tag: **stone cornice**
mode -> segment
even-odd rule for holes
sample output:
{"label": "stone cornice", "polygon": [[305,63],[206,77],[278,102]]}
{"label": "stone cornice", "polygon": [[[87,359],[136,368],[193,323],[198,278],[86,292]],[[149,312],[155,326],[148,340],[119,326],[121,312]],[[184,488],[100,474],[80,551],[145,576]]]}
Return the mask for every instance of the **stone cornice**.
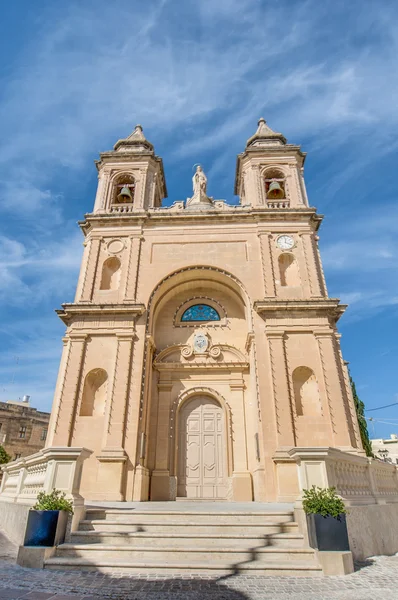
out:
{"label": "stone cornice", "polygon": [[270,316],[275,317],[297,316],[307,315],[313,313],[331,317],[336,321],[340,318],[347,308],[347,305],[341,305],[339,299],[331,298],[323,298],[299,300],[291,300],[271,298],[267,299],[257,300],[254,303],[254,310],[264,317]]}
{"label": "stone cornice", "polygon": [[119,315],[128,316],[135,318],[142,315],[145,311],[145,305],[143,304],[130,303],[120,304],[107,304],[70,303],[66,304],[62,304],[62,309],[56,311],[56,313],[67,326],[72,318],[78,316],[93,316],[97,317],[102,315],[115,316]]}
{"label": "stone cornice", "polygon": [[200,212],[190,211],[173,212],[166,208],[161,208],[153,210],[119,214],[105,213],[86,214],[84,221],[78,222],[85,235],[94,227],[127,226],[149,226],[153,224],[180,225],[184,227],[191,223],[208,225],[213,223],[217,225],[224,222],[245,224],[254,223],[268,223],[284,221],[290,223],[306,223],[311,222],[316,232],[323,219],[323,215],[318,214],[315,208],[288,208],[284,209],[254,208],[242,206],[231,206],[231,210],[219,211],[215,209]]}

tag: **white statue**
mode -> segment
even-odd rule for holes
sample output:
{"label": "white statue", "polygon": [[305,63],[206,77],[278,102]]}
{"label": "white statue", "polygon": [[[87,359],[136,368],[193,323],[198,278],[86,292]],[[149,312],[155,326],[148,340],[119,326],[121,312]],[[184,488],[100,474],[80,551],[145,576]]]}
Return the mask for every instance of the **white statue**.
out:
{"label": "white statue", "polygon": [[207,185],[207,178],[200,165],[198,165],[195,173],[192,180],[193,182],[193,188],[194,196],[199,196],[202,194],[206,197]]}

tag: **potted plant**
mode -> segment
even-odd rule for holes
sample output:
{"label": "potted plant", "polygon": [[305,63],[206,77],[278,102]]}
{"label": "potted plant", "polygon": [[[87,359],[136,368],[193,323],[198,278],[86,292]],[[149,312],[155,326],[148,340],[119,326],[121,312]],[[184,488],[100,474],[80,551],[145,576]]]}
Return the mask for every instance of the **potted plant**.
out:
{"label": "potted plant", "polygon": [[37,501],[28,514],[28,518],[24,542],[24,546],[54,546],[64,542],[69,514],[73,514],[73,510],[72,503],[66,499],[65,493],[55,489],[50,493],[40,492],[37,497]]}
{"label": "potted plant", "polygon": [[313,485],[311,489],[303,490],[303,508],[306,513],[310,546],[321,551],[350,551],[346,520],[346,509],[343,501],[336,493],[335,488],[320,488]]}

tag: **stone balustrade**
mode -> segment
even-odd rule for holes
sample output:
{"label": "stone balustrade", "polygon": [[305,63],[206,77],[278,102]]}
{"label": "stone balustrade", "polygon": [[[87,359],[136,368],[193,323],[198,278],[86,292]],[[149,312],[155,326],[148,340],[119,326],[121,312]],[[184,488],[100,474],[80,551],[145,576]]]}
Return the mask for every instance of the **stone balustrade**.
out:
{"label": "stone balustrade", "polygon": [[134,205],[132,204],[118,204],[120,205],[115,205],[111,206],[111,213],[116,213],[120,214],[131,213],[134,211]]}
{"label": "stone balustrade", "polygon": [[299,471],[299,484],[301,489],[307,489],[314,485],[321,487],[334,486],[336,490],[345,500],[348,505],[355,504],[381,504],[398,502],[398,467],[392,464],[331,448],[294,448],[289,451],[289,455],[296,461]]}
{"label": "stone balustrade", "polygon": [[83,500],[79,493],[80,480],[83,462],[92,452],[84,448],[58,447],[44,449],[35,454],[11,462],[2,466],[3,476],[0,491],[0,501],[10,501],[25,504],[33,504],[39,492],[43,491],[49,494],[54,488],[63,492],[76,504]]}
{"label": "stone balustrade", "polygon": [[290,207],[290,203],[288,199],[282,199],[284,200],[267,201],[267,207],[271,209],[281,209],[288,208]]}
{"label": "stone balustrade", "polygon": [[3,473],[0,489],[0,528],[17,544],[23,543],[25,528],[29,510],[35,503],[38,495],[42,491],[48,493],[55,489],[65,493],[67,498],[72,501],[74,512],[71,522],[71,531],[75,530],[84,514],[84,499],[79,492],[83,462],[92,452],[84,448],[68,447],[52,447],[41,450],[37,453],[11,462],[0,467]]}

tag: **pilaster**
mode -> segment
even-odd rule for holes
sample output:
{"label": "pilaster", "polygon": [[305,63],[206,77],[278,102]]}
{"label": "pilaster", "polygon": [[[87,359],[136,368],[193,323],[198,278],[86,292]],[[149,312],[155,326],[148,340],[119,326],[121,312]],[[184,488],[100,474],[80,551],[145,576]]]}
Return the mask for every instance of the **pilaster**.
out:
{"label": "pilaster", "polygon": [[141,236],[130,236],[129,243],[129,252],[127,272],[125,284],[124,297],[124,301],[136,301],[137,292],[139,267],[139,265],[142,239]]}
{"label": "pilaster", "polygon": [[88,336],[85,334],[78,334],[74,333],[70,334],[69,347],[66,360],[64,381],[60,392],[59,409],[55,421],[53,440],[53,444],[66,446],[70,446],[73,438],[73,432],[77,406],[78,393],[80,388],[85,349]]}
{"label": "pilaster", "polygon": [[315,256],[313,242],[313,233],[304,233],[300,235],[302,240],[304,251],[305,261],[306,261],[308,277],[311,295],[316,297],[320,297],[324,296],[324,292],[321,286],[317,261]]}
{"label": "pilaster", "polygon": [[91,238],[87,243],[89,248],[87,261],[85,267],[83,278],[82,290],[80,302],[88,302],[92,301],[94,286],[97,270],[101,239],[99,238]]}
{"label": "pilaster", "polygon": [[346,409],[345,395],[345,391],[342,387],[338,371],[338,367],[336,359],[333,336],[333,332],[321,332],[319,331],[314,333],[318,343],[328,402],[330,418],[334,435],[334,443],[337,447],[344,448],[349,448],[353,446],[350,434],[348,417]]}
{"label": "pilaster", "polygon": [[278,447],[283,446],[294,446],[295,444],[289,384],[287,371],[285,347],[284,346],[284,332],[267,332],[267,336],[269,344],[271,365],[272,381],[275,410],[277,431]]}
{"label": "pilaster", "polygon": [[159,397],[158,406],[158,414],[156,444],[155,469],[152,473],[151,484],[151,500],[170,500],[171,491],[169,465],[169,457],[170,443],[169,439],[170,423],[171,391],[173,386],[171,381],[163,381],[158,384],[158,393]]}
{"label": "pilaster", "polygon": [[260,246],[263,277],[265,296],[275,297],[276,293],[275,282],[274,263],[272,255],[271,242],[272,244],[272,234],[269,232],[259,232],[258,235]]}
{"label": "pilaster", "polygon": [[232,485],[234,501],[252,501],[253,497],[252,484],[252,478],[248,468],[247,439],[247,423],[244,394],[244,390],[245,386],[243,381],[230,381],[230,390],[231,396],[230,403],[233,408],[234,421],[240,426],[234,427],[235,435],[234,442],[233,455],[234,459],[233,464]]}

